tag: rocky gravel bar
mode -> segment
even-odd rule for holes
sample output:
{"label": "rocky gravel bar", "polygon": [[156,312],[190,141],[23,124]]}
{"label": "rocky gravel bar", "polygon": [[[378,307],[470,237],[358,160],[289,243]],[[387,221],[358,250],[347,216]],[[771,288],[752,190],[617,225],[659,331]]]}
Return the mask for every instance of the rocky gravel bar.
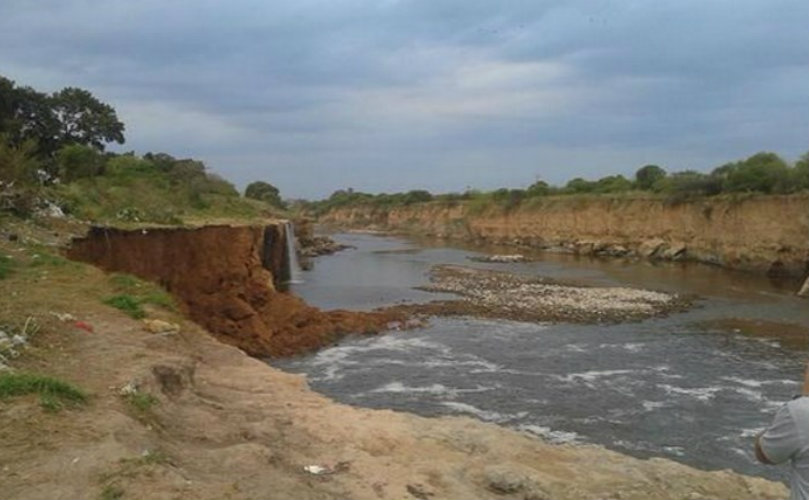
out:
{"label": "rocky gravel bar", "polygon": [[690,308],[694,298],[664,292],[624,287],[593,287],[561,282],[541,277],[528,277],[500,271],[484,270],[454,265],[439,265],[430,270],[430,285],[419,288],[427,291],[453,293],[461,296],[461,300],[437,301],[426,304],[399,306],[413,313],[435,315],[463,315],[537,322],[612,323],[641,320],[649,317],[665,315]]}

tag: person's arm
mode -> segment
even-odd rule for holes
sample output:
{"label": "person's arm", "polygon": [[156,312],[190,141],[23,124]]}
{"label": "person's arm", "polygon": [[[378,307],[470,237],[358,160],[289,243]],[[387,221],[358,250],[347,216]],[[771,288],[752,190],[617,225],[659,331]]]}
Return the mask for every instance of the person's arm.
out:
{"label": "person's arm", "polygon": [[755,449],[755,455],[757,460],[762,463],[770,465],[775,465],[764,453],[761,446],[761,439],[764,433],[763,431],[756,437],[754,449]]}

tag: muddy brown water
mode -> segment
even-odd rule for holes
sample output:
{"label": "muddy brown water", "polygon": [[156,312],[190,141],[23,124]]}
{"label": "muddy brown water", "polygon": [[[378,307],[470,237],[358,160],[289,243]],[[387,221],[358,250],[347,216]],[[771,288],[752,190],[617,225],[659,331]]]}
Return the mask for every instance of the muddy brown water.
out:
{"label": "muddy brown water", "polygon": [[302,274],[305,282],[292,288],[313,306],[369,310],[384,305],[449,297],[413,289],[426,283],[426,273],[435,264],[459,264],[574,281],[585,284],[634,286],[700,296],[692,309],[663,318],[613,325],[539,324],[469,318],[433,318],[428,328],[367,338],[350,338],[312,355],[271,362],[284,370],[306,374],[313,388],[341,402],[367,407],[403,410],[427,416],[466,415],[530,433],[551,441],[596,444],[639,457],[662,456],[704,469],[728,469],[784,481],[786,469],[757,465],[752,452],[752,439],[772,418],[775,411],[799,389],[802,365],[809,357],[809,301],[794,296],[797,284],[701,265],[603,260],[548,253],[529,254],[537,261],[515,264],[490,264],[470,261],[467,257],[495,253],[515,253],[514,249],[449,246],[442,242],[356,234],[337,234],[334,239],[357,248],[318,259],[313,270]]}

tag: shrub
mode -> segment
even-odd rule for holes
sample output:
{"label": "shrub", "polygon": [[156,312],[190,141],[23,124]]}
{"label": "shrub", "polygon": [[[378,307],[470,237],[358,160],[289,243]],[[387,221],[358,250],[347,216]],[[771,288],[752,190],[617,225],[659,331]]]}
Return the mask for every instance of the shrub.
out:
{"label": "shrub", "polygon": [[656,165],[645,165],[636,171],[635,176],[635,184],[638,189],[645,190],[651,190],[660,181],[666,177],[666,171],[662,168]]}
{"label": "shrub", "polygon": [[71,182],[78,179],[94,177],[103,173],[105,164],[105,158],[98,150],[92,147],[78,144],[73,144],[62,147],[57,153],[56,160],[60,179],[64,182]]}
{"label": "shrub", "polygon": [[765,193],[786,192],[790,190],[790,175],[789,166],[779,157],[773,153],[761,152],[739,162],[726,164],[714,170],[711,175],[721,180],[721,187],[723,191],[732,192],[761,192]]}

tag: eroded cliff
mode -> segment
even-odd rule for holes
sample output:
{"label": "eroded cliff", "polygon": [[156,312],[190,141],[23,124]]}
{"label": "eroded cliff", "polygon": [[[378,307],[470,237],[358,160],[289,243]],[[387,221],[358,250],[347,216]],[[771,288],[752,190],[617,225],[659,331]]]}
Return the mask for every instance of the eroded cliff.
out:
{"label": "eroded cliff", "polygon": [[186,315],[225,342],[238,347],[255,356],[288,355],[322,346],[347,333],[367,333],[379,331],[393,318],[388,314],[335,311],[324,312],[308,305],[292,294],[279,291],[278,286],[284,278],[286,261],[286,243],[283,225],[279,223],[262,226],[211,226],[196,228],[162,228],[131,231],[107,228],[94,228],[83,238],[74,239],[66,252],[68,258],[94,264],[107,271],[129,273],[160,284],[179,299]]}
{"label": "eroded cliff", "polygon": [[538,198],[509,211],[498,208],[481,209],[469,202],[452,204],[432,202],[392,208],[354,207],[334,210],[322,218],[322,222],[349,227],[404,231],[434,236],[545,249],[556,249],[584,254],[599,254],[697,261],[720,265],[730,268],[799,276],[809,271],[809,193],[791,195],[704,198],[676,204],[657,198],[556,197]]}

